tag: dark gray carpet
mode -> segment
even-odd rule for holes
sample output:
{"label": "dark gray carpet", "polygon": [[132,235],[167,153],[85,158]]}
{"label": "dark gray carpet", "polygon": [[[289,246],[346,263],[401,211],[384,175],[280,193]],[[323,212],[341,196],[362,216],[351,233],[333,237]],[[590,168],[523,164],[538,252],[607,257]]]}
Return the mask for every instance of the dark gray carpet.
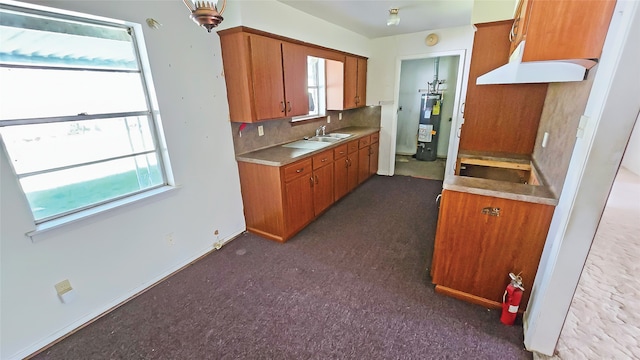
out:
{"label": "dark gray carpet", "polygon": [[430,265],[438,210],[434,200],[443,182],[401,176],[389,177],[375,176],[339,202],[289,242],[282,244],[263,239],[251,234],[243,234],[225,246],[40,354],[35,359],[532,359],[531,354],[522,349],[522,326],[505,326],[500,323],[498,312],[436,294],[425,269]]}

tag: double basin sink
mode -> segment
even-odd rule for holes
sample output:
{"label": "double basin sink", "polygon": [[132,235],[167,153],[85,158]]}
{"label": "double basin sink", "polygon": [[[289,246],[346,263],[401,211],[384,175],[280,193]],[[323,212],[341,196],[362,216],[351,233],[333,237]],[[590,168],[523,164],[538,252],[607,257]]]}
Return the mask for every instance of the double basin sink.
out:
{"label": "double basin sink", "polygon": [[311,138],[296,141],[282,145],[283,147],[303,149],[316,150],[324,148],[344,139],[348,138],[352,136],[352,134],[336,133],[332,133],[324,135],[311,137]]}

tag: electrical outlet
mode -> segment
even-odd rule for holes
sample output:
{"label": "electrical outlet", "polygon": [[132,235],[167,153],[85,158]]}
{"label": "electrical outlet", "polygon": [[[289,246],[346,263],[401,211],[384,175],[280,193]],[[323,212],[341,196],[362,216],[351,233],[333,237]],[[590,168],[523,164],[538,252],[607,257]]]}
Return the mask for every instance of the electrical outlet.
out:
{"label": "electrical outlet", "polygon": [[54,285],[57,292],[58,295],[61,295],[73,290],[68,279],[66,279],[62,281]]}
{"label": "electrical outlet", "polygon": [[75,290],[72,288],[68,279],[66,279],[54,285],[58,296],[61,302],[66,304],[72,302],[75,297]]}
{"label": "electrical outlet", "polygon": [[329,114],[327,117],[327,123],[330,123],[331,121],[331,117]]}
{"label": "electrical outlet", "polygon": [[165,235],[165,239],[168,245],[173,245],[175,244],[174,237],[173,233],[169,233]]}
{"label": "electrical outlet", "polygon": [[258,134],[259,136],[263,136],[264,134],[264,132],[263,125],[259,125],[258,128]]}
{"label": "electrical outlet", "polygon": [[342,120],[342,113],[340,112],[338,116],[338,119],[341,120]]}

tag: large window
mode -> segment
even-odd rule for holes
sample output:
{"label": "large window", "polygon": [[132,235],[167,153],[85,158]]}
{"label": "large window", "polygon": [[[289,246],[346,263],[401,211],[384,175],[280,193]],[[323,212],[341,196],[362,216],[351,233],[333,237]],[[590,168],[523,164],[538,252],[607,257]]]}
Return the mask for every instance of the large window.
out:
{"label": "large window", "polygon": [[0,135],[37,224],[131,197],[167,184],[159,131],[159,118],[146,57],[141,55],[144,45],[138,33],[140,26],[80,16],[22,8],[0,4]]}

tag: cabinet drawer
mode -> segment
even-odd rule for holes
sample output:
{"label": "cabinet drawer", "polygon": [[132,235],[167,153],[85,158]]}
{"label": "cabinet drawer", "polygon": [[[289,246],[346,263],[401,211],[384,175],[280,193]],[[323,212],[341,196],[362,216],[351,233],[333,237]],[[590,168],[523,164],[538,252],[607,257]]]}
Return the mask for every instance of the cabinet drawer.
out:
{"label": "cabinet drawer", "polygon": [[366,136],[368,137],[364,137],[360,139],[359,140],[359,148],[363,148],[369,146],[370,144],[370,136]]}
{"label": "cabinet drawer", "polygon": [[301,176],[310,174],[312,171],[312,160],[313,159],[309,158],[304,160],[288,165],[283,168],[284,180],[286,182],[293,180]]}
{"label": "cabinet drawer", "polygon": [[329,150],[324,152],[323,152],[314,156],[313,155],[312,161],[313,159],[313,168],[314,170],[326,165],[332,163],[334,159],[333,154],[333,150]]}
{"label": "cabinet drawer", "polygon": [[338,159],[344,156],[346,156],[348,149],[347,151],[348,146],[349,145],[345,144],[334,149],[334,159]]}
{"label": "cabinet drawer", "polygon": [[348,153],[352,153],[357,151],[358,149],[358,142],[359,141],[355,140],[347,144],[348,152]]}
{"label": "cabinet drawer", "polygon": [[375,143],[379,141],[379,133],[374,133],[376,134],[372,134],[370,137],[371,140],[370,141],[371,143]]}

